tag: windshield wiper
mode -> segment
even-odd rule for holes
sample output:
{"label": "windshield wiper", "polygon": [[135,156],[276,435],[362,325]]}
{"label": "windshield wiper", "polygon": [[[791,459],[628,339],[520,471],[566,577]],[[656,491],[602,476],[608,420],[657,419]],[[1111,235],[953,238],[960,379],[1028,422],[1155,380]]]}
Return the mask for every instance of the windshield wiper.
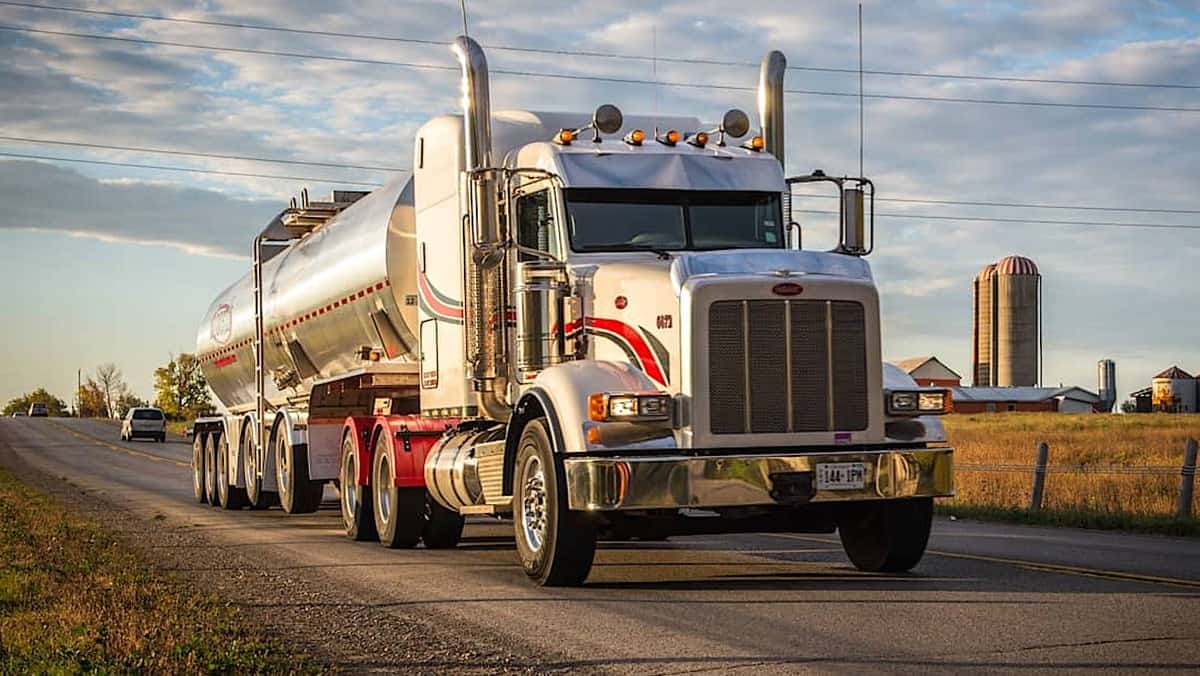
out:
{"label": "windshield wiper", "polygon": [[641,246],[634,246],[630,248],[635,250],[651,252],[657,255],[660,260],[671,260],[672,256],[671,252],[665,249],[657,247]]}

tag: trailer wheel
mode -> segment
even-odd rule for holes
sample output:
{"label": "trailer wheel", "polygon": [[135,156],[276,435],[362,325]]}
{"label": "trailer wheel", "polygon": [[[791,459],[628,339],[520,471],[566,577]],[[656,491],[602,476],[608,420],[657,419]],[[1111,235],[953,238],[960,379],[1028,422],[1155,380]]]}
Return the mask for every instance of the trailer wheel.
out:
{"label": "trailer wheel", "polygon": [[307,445],[292,445],[285,430],[280,427],[275,433],[275,461],[277,485],[279,489],[279,502],[284,511],[289,514],[314,513],[319,508],[323,494],[324,482],[309,480]]}
{"label": "trailer wheel", "polygon": [[402,488],[395,485],[395,461],[384,432],[378,436],[373,451],[372,491],[375,508],[375,524],[380,543],[391,549],[412,548],[418,543],[425,526],[425,488]]}
{"label": "trailer wheel", "polygon": [[206,436],[204,445],[205,489],[206,501],[209,505],[214,506],[218,505],[216,470],[216,441],[218,434],[214,433]]}
{"label": "trailer wheel", "polygon": [[276,503],[278,494],[264,490],[262,478],[259,474],[256,450],[254,446],[252,433],[243,434],[242,445],[242,468],[247,499],[250,508],[256,510],[267,509]]}
{"label": "trailer wheel", "polygon": [[194,497],[198,503],[203,504],[206,502],[205,484],[205,464],[204,441],[207,436],[206,434],[196,434],[193,443],[192,466]]}
{"label": "trailer wheel", "polygon": [[912,569],[921,559],[925,550],[931,529],[933,505],[932,498],[913,499],[853,505],[839,521],[838,532],[846,554],[856,568],[871,572],[903,572]]}
{"label": "trailer wheel", "polygon": [[347,536],[356,541],[372,541],[378,539],[373,510],[373,502],[371,485],[358,485],[358,478],[360,474],[360,462],[353,438],[348,433],[343,440],[339,488],[339,498],[343,522]]}
{"label": "trailer wheel", "polygon": [[434,549],[454,548],[459,544],[465,523],[465,519],[462,515],[443,506],[435,500],[425,490],[425,499],[426,505],[425,518],[426,522],[422,536],[422,540],[427,548]]}
{"label": "trailer wheel", "polygon": [[218,501],[221,508],[227,510],[241,510],[248,502],[244,488],[233,485],[234,481],[229,471],[229,462],[228,457],[229,453],[227,436],[222,433],[220,443],[216,451],[216,477]]}
{"label": "trailer wheel", "polygon": [[584,513],[567,509],[567,496],[561,459],[554,455],[544,417],[529,421],[520,437],[515,465],[514,488],[514,521],[518,554],[526,574],[540,586],[577,586],[582,584],[590,574],[596,547],[596,528]]}

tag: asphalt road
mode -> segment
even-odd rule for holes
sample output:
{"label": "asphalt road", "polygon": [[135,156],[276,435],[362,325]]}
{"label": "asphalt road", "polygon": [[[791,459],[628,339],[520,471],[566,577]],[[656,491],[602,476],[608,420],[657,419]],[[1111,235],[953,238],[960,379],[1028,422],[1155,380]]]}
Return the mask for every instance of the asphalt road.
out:
{"label": "asphalt road", "polygon": [[31,466],[70,480],[132,510],[163,516],[163,523],[204,529],[206,536],[262,553],[265,563],[324,571],[346,590],[371,590],[382,607],[437,613],[512,636],[527,645],[568,657],[572,666],[610,669],[619,673],[767,673],[828,672],[1099,671],[1195,670],[1200,667],[1200,540],[938,520],[927,556],[913,574],[867,575],[851,568],[834,536],[746,535],[675,538],[665,543],[605,543],[586,587],[574,589],[539,589],[529,584],[516,564],[510,523],[470,522],[463,545],[451,551],[393,551],[343,538],[335,502],[313,515],[290,517],[279,511],[227,513],[193,504],[187,443],[119,442],[117,428],[100,422],[40,419],[1,419],[0,440]]}

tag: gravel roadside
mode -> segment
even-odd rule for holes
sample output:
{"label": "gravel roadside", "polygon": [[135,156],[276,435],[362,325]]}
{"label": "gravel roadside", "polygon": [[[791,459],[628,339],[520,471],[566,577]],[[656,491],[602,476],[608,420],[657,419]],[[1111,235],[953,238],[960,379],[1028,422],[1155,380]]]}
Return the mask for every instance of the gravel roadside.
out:
{"label": "gravel roadside", "polygon": [[0,462],[28,485],[46,493],[84,516],[101,520],[119,539],[171,574],[200,589],[207,589],[238,610],[249,626],[261,627],[265,636],[289,645],[338,671],[357,673],[470,674],[588,673],[589,668],[562,655],[546,654],[487,627],[467,626],[460,618],[426,607],[414,614],[409,607],[383,606],[340,585],[335,578],[320,571],[307,571],[301,576],[281,569],[286,561],[264,561],[260,552],[253,561],[237,547],[168,522],[162,514],[139,515],[73,484],[68,477],[53,477],[29,466],[0,441]]}

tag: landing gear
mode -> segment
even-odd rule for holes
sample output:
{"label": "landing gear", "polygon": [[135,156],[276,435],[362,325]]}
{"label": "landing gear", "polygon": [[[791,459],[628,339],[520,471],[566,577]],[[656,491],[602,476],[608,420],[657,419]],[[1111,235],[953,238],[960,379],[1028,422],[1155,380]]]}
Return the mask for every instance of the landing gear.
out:
{"label": "landing gear", "polygon": [[377,539],[371,485],[359,485],[359,477],[361,471],[359,457],[353,440],[348,434],[343,441],[341,456],[339,490],[342,519],[347,536],[356,541],[372,541]]}
{"label": "landing gear", "polygon": [[568,510],[561,460],[554,455],[545,420],[540,418],[527,423],[519,441],[514,480],[514,521],[518,554],[526,574],[538,584],[544,586],[576,586],[582,584],[590,572],[596,548],[596,529],[584,513]]}
{"label": "landing gear", "polygon": [[932,497],[905,500],[867,503],[852,506],[838,522],[838,532],[846,554],[857,569],[872,572],[902,572],[910,570],[921,560],[926,547],[931,529],[933,508]]}
{"label": "landing gear", "polygon": [[282,508],[288,514],[312,513],[318,510],[323,494],[324,482],[309,480],[307,445],[292,445],[285,429],[281,426],[275,432],[275,462],[279,501]]}

